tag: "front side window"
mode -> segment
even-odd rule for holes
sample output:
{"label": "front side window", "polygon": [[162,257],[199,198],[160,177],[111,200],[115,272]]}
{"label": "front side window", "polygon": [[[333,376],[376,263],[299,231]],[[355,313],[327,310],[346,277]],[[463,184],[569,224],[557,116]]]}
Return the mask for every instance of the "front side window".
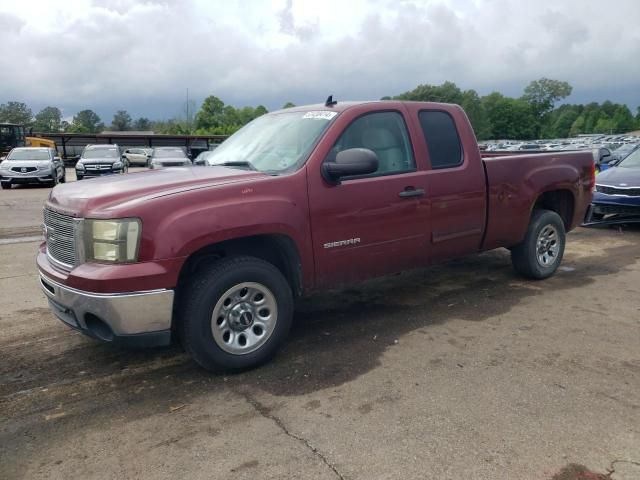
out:
{"label": "front side window", "polygon": [[435,111],[421,111],[419,114],[419,120],[424,137],[428,150],[432,168],[435,169],[450,168],[458,166],[463,163],[463,152],[459,136],[453,119],[447,112]]}
{"label": "front side window", "polygon": [[401,114],[393,111],[366,114],[353,121],[342,134],[334,146],[329,156],[328,161],[335,159],[335,155],[341,151],[353,148],[366,148],[375,152],[379,160],[378,170],[369,176],[385,175],[412,171],[416,168],[405,122]]}

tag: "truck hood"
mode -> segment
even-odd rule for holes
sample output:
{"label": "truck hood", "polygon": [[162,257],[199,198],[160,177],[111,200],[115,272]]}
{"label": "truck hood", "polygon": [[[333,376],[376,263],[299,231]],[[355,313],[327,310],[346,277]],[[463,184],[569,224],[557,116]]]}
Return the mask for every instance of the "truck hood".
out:
{"label": "truck hood", "polygon": [[244,182],[267,177],[265,173],[222,167],[177,167],[170,169],[139,172],[122,175],[115,175],[69,183],[60,185],[53,189],[46,204],[50,208],[58,212],[78,217],[93,215],[100,217],[101,213],[108,216],[108,210],[125,204],[132,206],[137,203],[145,203],[157,197],[176,194],[190,190],[214,187],[232,183]]}
{"label": "truck hood", "polygon": [[604,185],[618,187],[635,187],[640,186],[640,168],[612,167],[600,173],[596,178],[596,183],[600,185]]}

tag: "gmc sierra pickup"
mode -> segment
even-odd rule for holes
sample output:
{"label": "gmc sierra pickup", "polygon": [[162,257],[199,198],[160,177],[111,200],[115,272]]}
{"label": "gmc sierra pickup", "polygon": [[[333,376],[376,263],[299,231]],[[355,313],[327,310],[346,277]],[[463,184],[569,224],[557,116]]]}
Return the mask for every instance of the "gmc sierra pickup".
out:
{"label": "gmc sierra pickup", "polygon": [[316,289],[323,289],[501,247],[510,248],[514,268],[527,278],[542,279],[554,274],[562,259],[566,232],[580,224],[591,201],[596,172],[591,151],[482,158],[471,125],[459,105],[387,101],[331,103],[295,108],[262,115],[229,138],[207,160],[209,167],[183,167],[95,179],[55,187],[44,207],[44,241],[37,256],[41,285],[55,315],[66,324],[100,340],[131,346],[167,345],[177,337],[199,365],[207,369],[241,369],[256,366],[272,356],[285,339],[292,322],[295,298]]}

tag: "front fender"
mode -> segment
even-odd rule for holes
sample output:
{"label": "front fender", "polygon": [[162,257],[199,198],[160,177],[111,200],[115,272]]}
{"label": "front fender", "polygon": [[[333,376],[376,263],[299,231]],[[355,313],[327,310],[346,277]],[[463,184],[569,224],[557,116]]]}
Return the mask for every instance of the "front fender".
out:
{"label": "front fender", "polygon": [[280,234],[291,237],[300,250],[300,244],[304,243],[307,218],[303,215],[304,211],[293,202],[282,198],[268,197],[263,196],[249,201],[231,201],[218,204],[188,207],[170,214],[163,219],[156,230],[156,238],[167,240],[155,243],[153,257],[159,258],[185,257],[204,247],[227,240],[264,234]]}

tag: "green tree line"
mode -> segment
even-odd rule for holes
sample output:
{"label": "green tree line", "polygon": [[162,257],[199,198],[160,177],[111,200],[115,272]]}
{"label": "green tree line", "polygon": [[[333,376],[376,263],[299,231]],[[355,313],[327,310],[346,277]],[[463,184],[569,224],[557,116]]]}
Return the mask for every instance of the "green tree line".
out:
{"label": "green tree line", "polygon": [[[520,97],[513,98],[496,91],[481,97],[474,89],[462,90],[455,83],[445,82],[440,85],[419,85],[414,89],[395,96],[385,96],[382,100],[405,100],[438,102],[459,104],[464,108],[473,126],[478,139],[512,139],[563,138],[582,134],[597,133],[612,134],[629,132],[640,128],[640,106],[634,116],[627,105],[610,102],[581,104],[557,104],[571,94],[573,88],[567,82],[544,78],[528,83]],[[134,130],[170,134],[231,134],[253,119],[268,112],[264,106],[238,108],[226,104],[218,97],[212,95],[205,98],[197,112],[193,116],[195,109],[185,104],[186,116],[156,121],[141,117],[134,120],[126,110],[118,110],[108,127],[95,112],[89,109],[77,112],[70,122],[65,121],[59,108],[48,106],[34,115],[26,103],[11,101],[0,105],[0,121],[23,124],[39,132],[59,132],[96,133],[106,129],[120,131]],[[294,103],[288,102],[282,108],[294,107]]]}
{"label": "green tree line", "polygon": [[383,101],[389,99],[456,103],[464,108],[474,128],[476,135],[480,140],[495,139],[515,139],[564,138],[581,134],[599,133],[608,134],[625,133],[640,128],[640,106],[634,117],[627,105],[606,101],[601,104],[595,102],[584,105],[578,104],[563,104],[556,107],[557,103],[570,95],[573,89],[567,82],[543,78],[529,83],[520,98],[508,97],[496,91],[482,97],[474,90],[462,90],[452,82],[446,82],[441,85],[420,85],[412,90],[393,97],[383,97]]}

